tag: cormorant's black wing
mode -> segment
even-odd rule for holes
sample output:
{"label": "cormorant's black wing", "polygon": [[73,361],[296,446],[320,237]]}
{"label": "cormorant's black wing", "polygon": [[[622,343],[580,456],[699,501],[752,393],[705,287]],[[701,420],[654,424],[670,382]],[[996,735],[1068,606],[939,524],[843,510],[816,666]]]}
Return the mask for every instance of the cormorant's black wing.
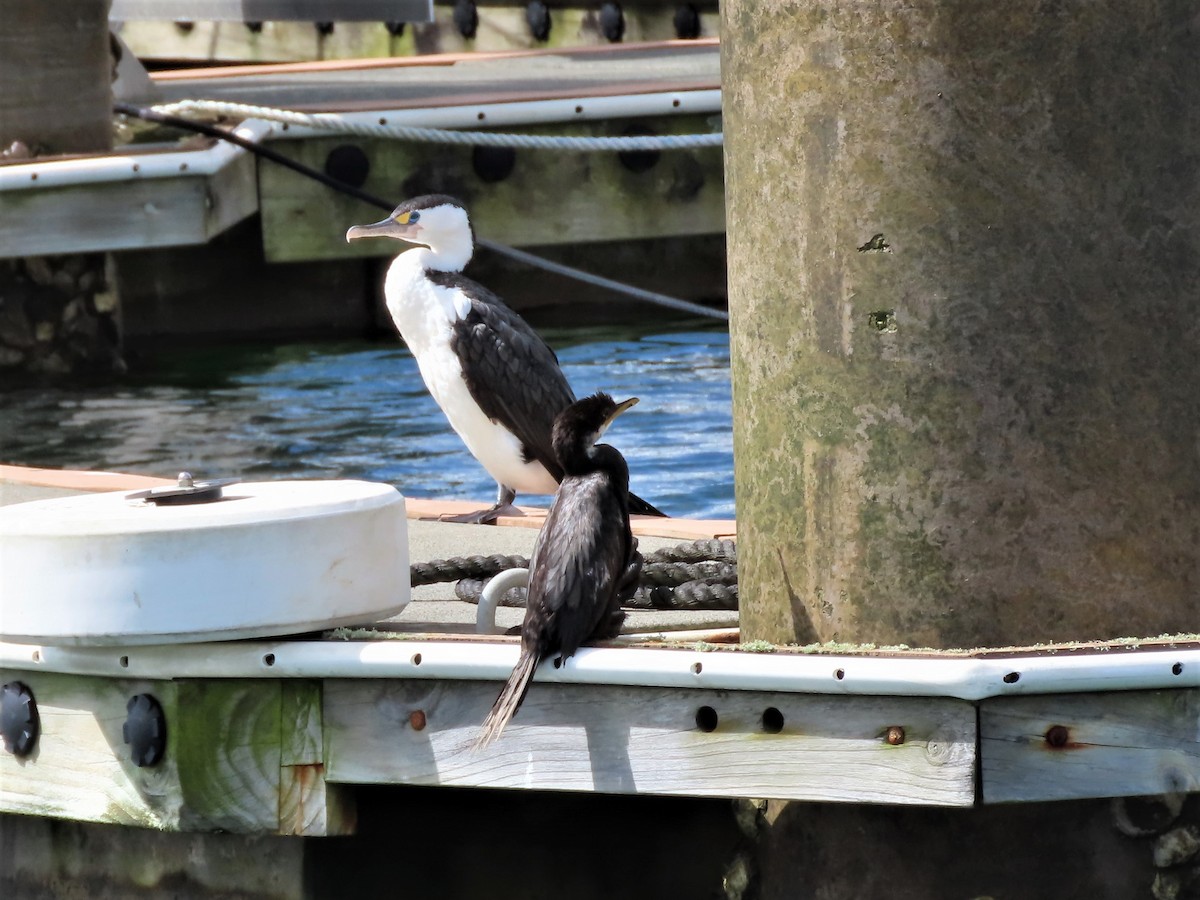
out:
{"label": "cormorant's black wing", "polygon": [[539,649],[543,657],[557,651],[566,659],[618,610],[618,597],[634,550],[621,499],[608,473],[594,472],[587,475],[566,478],[555,497],[532,554],[525,630],[558,639],[543,643]]}
{"label": "cormorant's black wing", "polygon": [[563,472],[550,444],[554,418],[575,399],[553,351],[529,325],[496,295],[464,276],[430,271],[428,275],[435,283],[463,291],[472,301],[468,314],[454,323],[450,347],[462,361],[468,390],[487,416],[505,426],[522,442],[528,459],[538,461],[559,481]]}

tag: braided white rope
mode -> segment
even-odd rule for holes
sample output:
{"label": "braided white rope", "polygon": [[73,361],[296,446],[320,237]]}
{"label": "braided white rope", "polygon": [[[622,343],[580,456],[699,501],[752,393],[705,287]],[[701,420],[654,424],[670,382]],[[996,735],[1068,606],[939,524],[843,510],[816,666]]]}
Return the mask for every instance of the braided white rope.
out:
{"label": "braided white rope", "polygon": [[354,121],[335,113],[310,114],[254,105],[202,100],[188,100],[151,107],[155,112],[166,115],[185,116],[199,114],[238,116],[357,136],[398,139],[414,142],[530,149],[604,152],[655,151],[720,147],[723,142],[723,132],[687,135],[588,137],[549,136],[499,133],[474,130],[456,130]]}

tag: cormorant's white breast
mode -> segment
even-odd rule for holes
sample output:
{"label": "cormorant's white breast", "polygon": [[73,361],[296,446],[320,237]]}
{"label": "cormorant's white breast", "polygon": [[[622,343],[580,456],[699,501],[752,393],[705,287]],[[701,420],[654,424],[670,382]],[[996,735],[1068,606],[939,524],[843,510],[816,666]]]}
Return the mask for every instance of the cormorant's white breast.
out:
{"label": "cormorant's white breast", "polygon": [[435,195],[409,200],[378,224],[351,227],[346,239],[384,235],[420,245],[399,255],[389,268],[385,282],[385,301],[398,330],[416,359],[426,385],[456,431],[499,486],[498,506],[512,502],[516,492],[553,494],[562,475],[549,441],[555,415],[575,400],[553,352],[525,321],[490,291],[460,274],[473,253],[473,234],[465,208],[453,198]]}

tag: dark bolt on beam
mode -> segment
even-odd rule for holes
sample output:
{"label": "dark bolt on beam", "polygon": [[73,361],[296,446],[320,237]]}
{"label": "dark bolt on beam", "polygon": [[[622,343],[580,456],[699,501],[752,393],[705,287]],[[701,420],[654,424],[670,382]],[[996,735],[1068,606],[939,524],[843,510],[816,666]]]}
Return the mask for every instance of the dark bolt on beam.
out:
{"label": "dark bolt on beam", "polygon": [[504,147],[496,147],[476,146],[472,153],[472,166],[477,176],[486,183],[496,183],[507,179],[514,170],[516,154],[514,148]]}
{"label": "dark bolt on beam", "polygon": [[[618,154],[619,162],[628,170],[635,173],[642,173],[650,170],[658,163],[661,156],[660,151],[623,151]],[[631,125],[622,132],[623,136],[651,136],[657,133],[643,125]]]}
{"label": "dark bolt on beam", "polygon": [[1062,749],[1067,747],[1070,741],[1070,732],[1067,727],[1060,725],[1052,725],[1046,732],[1044,736],[1045,743],[1050,747],[1054,749]]}
{"label": "dark bolt on beam", "polygon": [[328,155],[323,168],[327,175],[353,187],[361,187],[365,184],[370,172],[370,161],[366,153],[360,147],[350,144],[336,146]]}
{"label": "dark bolt on beam", "polygon": [[40,733],[40,721],[35,699],[30,688],[21,682],[17,681],[4,684],[0,690],[0,731],[5,749],[17,757],[26,757],[34,750]]}
{"label": "dark bolt on beam", "polygon": [[603,35],[609,42],[616,43],[622,40],[625,30],[625,19],[620,4],[607,0],[601,7],[599,15],[600,28]]}
{"label": "dark bolt on beam", "polygon": [[699,13],[693,5],[688,2],[677,7],[674,16],[674,26],[677,39],[688,40],[699,38],[701,32],[701,26]]}
{"label": "dark bolt on beam", "polygon": [[473,39],[476,35],[479,23],[478,9],[474,0],[456,0],[452,16],[455,25],[462,36],[467,39]]}
{"label": "dark bolt on beam", "polygon": [[150,767],[156,765],[162,758],[166,745],[166,720],[161,706],[153,696],[148,694],[139,694],[130,698],[127,704],[127,717],[122,730],[124,742],[130,745],[132,761],[139,767]]}
{"label": "dark bolt on beam", "polygon": [[531,0],[526,7],[526,20],[533,38],[542,43],[548,39],[551,28],[550,10],[543,0]]}

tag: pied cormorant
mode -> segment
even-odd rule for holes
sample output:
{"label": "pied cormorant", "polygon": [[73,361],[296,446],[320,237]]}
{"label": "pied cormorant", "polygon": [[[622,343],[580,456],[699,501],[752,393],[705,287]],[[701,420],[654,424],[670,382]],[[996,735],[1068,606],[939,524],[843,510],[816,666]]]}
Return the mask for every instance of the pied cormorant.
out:
{"label": "pied cormorant", "polygon": [[[346,241],[369,237],[388,237],[420,245],[397,256],[387,272],[384,289],[387,307],[404,341],[413,354],[428,389],[468,449],[498,483],[498,497],[493,508],[456,519],[460,521],[492,522],[520,493],[553,494],[564,472],[553,454],[551,434],[555,416],[576,399],[554,354],[536,332],[495,294],[460,274],[473,254],[474,237],[467,213],[460,201],[445,195],[426,195],[405,202],[379,223],[350,227]],[[654,515],[664,514],[636,496],[631,497],[631,511]]]}
{"label": "pied cormorant", "polygon": [[521,652],[517,663],[484,723],[474,747],[483,747],[495,740],[523,702],[538,664],[556,652],[563,662],[587,640],[614,637],[625,617],[620,608],[635,592],[643,561],[630,530],[628,502],[628,467],[615,447],[595,442],[614,419],[637,402],[637,397],[616,404],[608,394],[598,393],[572,404],[557,417],[553,430],[553,447],[565,474],[535,544],[531,559],[526,611],[521,629]]}

